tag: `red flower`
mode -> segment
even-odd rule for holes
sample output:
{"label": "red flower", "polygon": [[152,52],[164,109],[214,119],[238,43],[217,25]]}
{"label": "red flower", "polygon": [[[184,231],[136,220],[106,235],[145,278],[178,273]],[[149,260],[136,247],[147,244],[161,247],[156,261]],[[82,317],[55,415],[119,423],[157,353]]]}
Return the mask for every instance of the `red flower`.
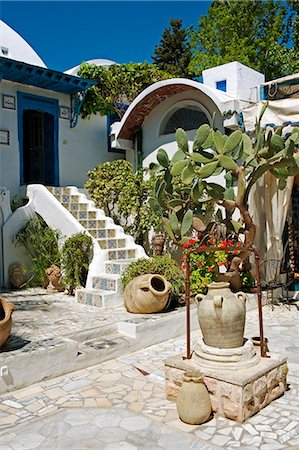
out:
{"label": "red flower", "polygon": [[208,247],[205,245],[201,245],[200,248],[203,248],[201,249]]}
{"label": "red flower", "polygon": [[218,262],[218,266],[223,266],[224,264],[224,262]]}
{"label": "red flower", "polygon": [[201,233],[199,233],[196,235],[198,239],[199,238],[201,237]]}
{"label": "red flower", "polygon": [[185,269],[187,266],[187,264],[182,264],[181,268],[182,266],[182,269]]}
{"label": "red flower", "polygon": [[239,243],[238,241],[237,246],[240,247],[241,245],[240,241]]}
{"label": "red flower", "polygon": [[202,267],[203,263],[202,265],[202,262],[198,262],[198,266],[201,267]]}
{"label": "red flower", "polygon": [[208,240],[208,243],[213,244],[215,243],[215,239],[212,239]]}
{"label": "red flower", "polygon": [[189,239],[189,242],[191,245],[196,243],[196,240],[194,239]]}
{"label": "red flower", "polygon": [[234,254],[236,254],[236,255],[240,253],[237,249],[236,251],[235,249]]}
{"label": "red flower", "polygon": [[189,248],[189,244],[185,243],[184,245],[183,243],[183,248]]}
{"label": "red flower", "polygon": [[213,270],[212,266],[211,268],[210,266],[208,269],[209,272],[212,272]]}
{"label": "red flower", "polygon": [[225,240],[220,242],[221,246],[221,248],[225,248],[227,245],[227,241]]}
{"label": "red flower", "polygon": [[181,262],[185,260],[184,256],[183,258],[182,256],[180,259]]}
{"label": "red flower", "polygon": [[227,241],[228,245],[232,245],[233,241],[231,240],[229,240]]}

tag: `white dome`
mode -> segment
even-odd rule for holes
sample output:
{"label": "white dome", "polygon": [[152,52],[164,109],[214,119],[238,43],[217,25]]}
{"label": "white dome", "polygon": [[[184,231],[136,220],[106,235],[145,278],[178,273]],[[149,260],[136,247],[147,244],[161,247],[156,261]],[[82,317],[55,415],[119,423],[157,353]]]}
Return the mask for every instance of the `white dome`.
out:
{"label": "white dome", "polygon": [[[116,64],[118,64],[117,63],[111,60],[105,59],[92,59],[85,62],[88,64],[93,64],[97,66],[103,66],[107,68],[111,65]],[[76,76],[79,70],[80,66],[81,65],[74,66],[76,67],[71,68],[64,72],[65,73],[69,75],[73,75]]]}
{"label": "white dome", "polygon": [[45,64],[42,60],[29,44],[15,31],[7,25],[7,24],[0,20],[0,56],[15,60],[24,62],[29,64],[46,68]]}

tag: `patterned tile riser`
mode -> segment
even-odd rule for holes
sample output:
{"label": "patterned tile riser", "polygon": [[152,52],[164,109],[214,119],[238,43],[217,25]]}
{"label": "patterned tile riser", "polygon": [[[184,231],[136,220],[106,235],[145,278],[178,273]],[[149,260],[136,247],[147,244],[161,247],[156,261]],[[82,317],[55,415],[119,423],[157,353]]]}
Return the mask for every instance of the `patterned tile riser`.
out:
{"label": "patterned tile riser", "polygon": [[111,280],[99,277],[93,277],[92,282],[92,288],[95,289],[111,291],[116,291],[117,289],[117,284],[116,280]]}
{"label": "patterned tile riser", "polygon": [[[125,247],[126,242],[125,239],[98,239],[98,242],[101,248],[104,249],[112,249],[121,248]],[[91,231],[93,231],[92,229]]]}
{"label": "patterned tile riser", "polygon": [[114,262],[116,263],[106,263],[105,266],[105,272],[108,274],[121,274],[127,266],[130,263],[118,263]]}
{"label": "patterned tile riser", "polygon": [[112,261],[120,259],[132,259],[136,257],[135,252],[136,251],[131,249],[129,250],[108,250],[108,258],[111,262],[112,259]]}
{"label": "patterned tile riser", "polygon": [[102,295],[88,292],[82,289],[83,290],[78,289],[76,293],[77,302],[83,304],[84,304],[90,305],[98,307],[103,307],[103,299]]}

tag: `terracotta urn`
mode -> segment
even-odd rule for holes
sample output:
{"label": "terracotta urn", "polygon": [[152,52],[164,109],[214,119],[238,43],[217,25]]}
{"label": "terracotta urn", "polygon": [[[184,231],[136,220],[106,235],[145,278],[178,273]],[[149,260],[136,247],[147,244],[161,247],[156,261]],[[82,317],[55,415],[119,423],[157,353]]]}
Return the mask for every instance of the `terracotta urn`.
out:
{"label": "terracotta urn", "polygon": [[157,256],[162,256],[163,254],[164,247],[165,241],[165,234],[161,232],[156,232],[152,240],[153,247],[154,251],[154,254]]}
{"label": "terracotta urn", "polygon": [[47,287],[47,290],[54,293],[59,291],[60,288],[61,278],[62,277],[60,268],[59,267],[55,265],[51,265],[47,270],[46,268],[46,273],[49,283]]}
{"label": "terracotta urn", "polygon": [[125,287],[124,296],[125,306],[128,312],[144,314],[159,312],[165,309],[169,298],[171,285],[163,276],[156,274],[145,274],[137,277],[130,281],[126,288]]}
{"label": "terracotta urn", "polygon": [[196,370],[192,370],[184,372],[183,381],[177,397],[177,409],[180,419],[184,422],[190,424],[202,424],[208,420],[212,411],[210,399],[207,389],[203,382],[203,377],[200,371]]}
{"label": "terracotta urn", "polygon": [[198,294],[195,298],[198,308],[198,317],[199,323],[203,336],[204,343],[209,346],[219,348],[234,348],[243,346],[246,310],[245,306],[246,296],[242,291],[235,294],[231,292],[228,282],[214,282],[208,285],[208,295]]}
{"label": "terracotta urn", "polygon": [[9,337],[12,325],[12,317],[11,317],[15,307],[13,303],[8,302],[5,300],[0,298],[0,348],[4,345],[8,338]]}
{"label": "terracotta urn", "polygon": [[12,287],[18,289],[24,284],[24,272],[22,266],[19,264],[12,264],[9,268],[9,280]]}

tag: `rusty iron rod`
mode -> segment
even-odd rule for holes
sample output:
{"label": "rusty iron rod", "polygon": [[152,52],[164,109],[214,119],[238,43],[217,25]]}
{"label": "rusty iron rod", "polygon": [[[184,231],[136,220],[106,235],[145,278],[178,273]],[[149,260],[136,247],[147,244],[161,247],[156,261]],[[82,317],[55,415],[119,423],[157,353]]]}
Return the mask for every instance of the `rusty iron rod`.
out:
{"label": "rusty iron rod", "polygon": [[261,355],[261,357],[267,357],[265,345],[264,335],[263,328],[263,323],[262,302],[262,298],[261,283],[259,265],[259,254],[258,249],[254,246],[250,249],[253,251],[255,259],[256,273],[257,292],[258,296],[258,307],[259,323],[260,343],[261,351],[260,349]]}
{"label": "rusty iron rod", "polygon": [[186,359],[190,359],[191,357],[191,345],[190,340],[191,342],[190,329],[190,253],[188,252],[186,256],[186,269],[185,290],[186,312]]}

